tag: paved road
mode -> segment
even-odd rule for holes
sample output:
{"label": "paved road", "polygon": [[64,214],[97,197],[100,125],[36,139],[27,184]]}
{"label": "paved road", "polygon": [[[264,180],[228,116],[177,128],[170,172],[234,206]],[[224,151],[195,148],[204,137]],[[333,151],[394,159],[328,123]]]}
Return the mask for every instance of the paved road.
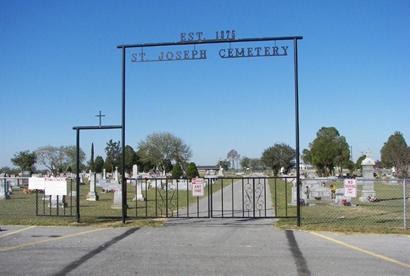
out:
{"label": "paved road", "polygon": [[268,184],[268,180],[262,178],[253,180],[251,179],[237,180],[233,181],[230,179],[225,180],[225,184],[229,184],[219,191],[215,191],[212,195],[212,201],[206,197],[199,200],[199,202],[192,204],[187,208],[180,209],[178,215],[180,217],[208,217],[208,210],[212,210],[212,217],[236,217],[240,218],[245,217],[270,217],[274,215],[272,207],[271,193]]}
{"label": "paved road", "polygon": [[7,230],[0,232],[0,275],[7,275],[194,275],[410,275],[410,237],[403,235],[344,234],[291,231],[285,231],[274,228],[271,220],[262,220],[230,219],[181,219],[171,221],[162,227],[152,228],[116,228],[50,227],[1,226]]}

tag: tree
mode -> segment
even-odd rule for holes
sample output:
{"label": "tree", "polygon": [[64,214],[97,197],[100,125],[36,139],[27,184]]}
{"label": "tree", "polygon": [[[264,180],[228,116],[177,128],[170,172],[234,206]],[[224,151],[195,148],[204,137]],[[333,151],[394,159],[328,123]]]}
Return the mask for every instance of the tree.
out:
{"label": "tree", "polygon": [[227,159],[230,163],[230,165],[229,167],[233,169],[236,169],[238,161],[240,157],[239,153],[234,149],[231,149],[227,154]]}
{"label": "tree", "polygon": [[[76,160],[77,148],[75,145],[72,145],[68,146],[62,147],[63,152],[64,151],[67,158],[67,164],[66,166],[68,171],[69,166],[75,174],[76,170]],[[79,153],[80,157],[80,171],[84,170],[85,169],[85,165],[83,163],[85,159],[85,154],[83,150],[81,148]]]}
{"label": "tree", "polygon": [[[125,169],[129,174],[132,170],[132,168],[134,164],[137,164],[138,158],[137,154],[136,153],[133,148],[129,145],[128,144],[125,148]],[[120,160],[121,160],[122,154],[121,152],[120,156]],[[121,161],[119,167],[121,168]]]}
{"label": "tree", "polygon": [[339,175],[342,175],[343,169],[343,168],[347,168],[349,167],[350,155],[350,148],[347,142],[346,141],[345,137],[341,136],[340,136],[337,143],[337,150],[338,154],[335,158],[335,164],[338,166],[339,170]]}
{"label": "tree", "polygon": [[137,158],[137,164],[140,170],[144,172],[148,172],[154,169],[155,167],[156,166],[149,161],[143,160],[142,161],[141,154],[140,150],[137,150],[136,154]]}
{"label": "tree", "polygon": [[242,158],[240,162],[240,164],[243,170],[244,169],[250,168],[250,161],[251,159],[245,156],[245,157]]}
{"label": "tree", "polygon": [[366,155],[361,155],[357,160],[355,164],[355,169],[361,169],[362,167],[362,165],[361,164],[366,157]]}
{"label": "tree", "polygon": [[388,138],[387,142],[385,142],[381,150],[381,161],[384,167],[395,167],[396,173],[399,177],[406,177],[409,175],[410,155],[410,150],[403,136],[400,132],[396,132]]}
{"label": "tree", "polygon": [[304,149],[302,153],[302,159],[305,164],[312,164],[312,158],[310,150],[306,149]]}
{"label": "tree", "polygon": [[179,163],[178,163],[174,165],[172,171],[172,177],[176,179],[178,179],[182,177],[183,176],[183,172],[181,167]]}
{"label": "tree", "polygon": [[99,156],[98,155],[95,159],[94,164],[94,168],[96,173],[101,173],[103,171],[104,165],[104,161],[103,157]]}
{"label": "tree", "polygon": [[107,143],[105,148],[106,158],[104,164],[107,172],[113,172],[115,167],[119,167],[120,165],[121,151],[120,142],[114,142],[111,138]]}
{"label": "tree", "polygon": [[310,144],[310,151],[311,164],[315,166],[319,175],[324,176],[333,175],[335,166],[339,166],[341,169],[347,165],[349,159],[350,153],[349,145],[346,141],[345,137],[340,135],[337,129],[333,127],[322,127],[317,133],[315,140]]}
{"label": "tree", "polygon": [[19,167],[22,171],[28,171],[33,172],[35,163],[37,158],[35,152],[31,152],[27,150],[26,151],[22,151],[15,154],[11,161],[14,165]]}
{"label": "tree", "polygon": [[279,173],[280,169],[283,167],[286,173],[294,166],[295,150],[288,145],[281,143],[283,144],[276,144],[272,147],[267,148],[263,153],[261,159],[264,164],[268,167],[272,169],[275,176]]}
{"label": "tree", "polygon": [[230,162],[226,160],[221,160],[223,161],[219,161],[217,165],[225,170],[225,171],[229,169],[230,163]]}
{"label": "tree", "polygon": [[354,166],[354,170],[360,171],[361,174],[362,171],[362,164],[361,166],[362,161],[366,158],[366,155],[361,155],[356,161],[355,165]]}
{"label": "tree", "polygon": [[138,152],[142,162],[148,162],[152,164],[159,170],[163,171],[167,169],[168,160],[174,163],[178,163],[184,172],[184,166],[191,157],[192,153],[190,147],[183,142],[183,140],[177,137],[170,133],[166,132],[161,132],[149,135],[143,140],[139,144],[139,148]]}
{"label": "tree", "polygon": [[[41,147],[35,151],[38,163],[42,165],[48,169],[51,173],[55,174],[66,171],[69,167],[74,168],[73,172],[76,172],[76,146],[62,146],[58,147],[50,146]],[[85,158],[85,154],[80,148],[80,168],[82,167],[82,163]]]}
{"label": "tree", "polygon": [[167,173],[171,171],[172,171],[173,167],[171,160],[167,159],[165,160],[164,160],[163,164],[165,172]]}
{"label": "tree", "polygon": [[10,168],[6,166],[1,168],[0,167],[0,171],[1,175],[0,176],[3,176],[3,174],[12,175],[17,175],[19,173],[19,169],[17,168]]}
{"label": "tree", "polygon": [[349,176],[353,175],[355,170],[355,163],[353,161],[349,160],[348,161],[345,166],[349,171]]}
{"label": "tree", "polygon": [[196,164],[194,162],[190,162],[192,163],[189,163],[186,170],[186,174],[187,178],[191,179],[199,176],[199,174]]}
{"label": "tree", "polygon": [[252,158],[251,160],[250,158],[250,168],[252,171],[259,170],[263,170],[265,168],[263,163],[261,159],[256,158]]}

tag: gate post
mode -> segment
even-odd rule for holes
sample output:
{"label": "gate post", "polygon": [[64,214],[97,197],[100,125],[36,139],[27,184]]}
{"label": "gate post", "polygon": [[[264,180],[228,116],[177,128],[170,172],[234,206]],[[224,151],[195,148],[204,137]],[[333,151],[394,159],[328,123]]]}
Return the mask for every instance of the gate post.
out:
{"label": "gate post", "polygon": [[295,92],[295,125],[296,147],[296,174],[297,194],[297,226],[301,225],[300,202],[300,160],[299,137],[299,105],[298,82],[298,57],[297,40],[295,37],[293,41],[294,43],[294,76],[295,88],[294,86]]}
{"label": "gate post", "polygon": [[407,198],[406,193],[406,179],[403,179],[403,229],[406,230],[407,228],[407,210],[406,202]]}
{"label": "gate post", "polygon": [[80,221],[80,178],[79,174],[80,168],[80,130],[78,127],[76,130],[76,220],[78,224]]}
{"label": "gate post", "polygon": [[125,175],[125,82],[126,52],[126,48],[122,46],[122,130],[122,162],[121,160],[122,168],[121,170],[122,178],[122,223],[126,223],[125,222],[127,215],[127,185]]}

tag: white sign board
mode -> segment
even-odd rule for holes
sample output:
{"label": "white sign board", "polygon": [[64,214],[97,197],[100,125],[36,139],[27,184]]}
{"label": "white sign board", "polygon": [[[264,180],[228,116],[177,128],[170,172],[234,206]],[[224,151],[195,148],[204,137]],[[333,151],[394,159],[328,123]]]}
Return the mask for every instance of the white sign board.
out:
{"label": "white sign board", "polygon": [[29,190],[44,190],[45,188],[45,178],[35,177],[30,177],[28,186]]}
{"label": "white sign board", "polygon": [[192,196],[196,197],[200,197],[204,195],[204,180],[201,178],[196,178],[192,179]]}
{"label": "white sign board", "polygon": [[66,178],[60,177],[56,178],[52,177],[53,178],[45,178],[45,195],[49,195],[60,196],[67,195],[67,183]]}
{"label": "white sign board", "polygon": [[344,196],[354,198],[357,196],[357,186],[356,179],[345,179],[344,182]]}

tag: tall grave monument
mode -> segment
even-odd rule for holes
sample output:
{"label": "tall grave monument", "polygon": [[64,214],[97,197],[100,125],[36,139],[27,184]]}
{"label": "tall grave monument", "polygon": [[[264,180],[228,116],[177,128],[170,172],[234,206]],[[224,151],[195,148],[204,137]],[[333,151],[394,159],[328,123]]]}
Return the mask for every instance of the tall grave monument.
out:
{"label": "tall grave monument", "polygon": [[136,164],[133,165],[132,173],[132,177],[134,180],[132,181],[135,181],[135,195],[133,200],[144,201],[144,198],[142,194],[142,185],[141,181],[138,181],[139,177],[138,172],[138,168]]}
{"label": "tall grave monument", "polygon": [[89,192],[87,196],[87,200],[90,201],[97,201],[98,199],[98,194],[96,192],[96,174],[90,170],[89,174],[90,176],[90,181],[89,186],[90,184]]}
{"label": "tall grave monument", "polygon": [[367,202],[371,201],[376,198],[376,193],[374,189],[374,175],[375,169],[374,171],[375,164],[374,160],[369,157],[369,155],[366,155],[366,158],[363,160],[361,164],[362,168],[362,176],[361,180],[362,184],[362,192],[361,197],[358,199],[363,202]]}

